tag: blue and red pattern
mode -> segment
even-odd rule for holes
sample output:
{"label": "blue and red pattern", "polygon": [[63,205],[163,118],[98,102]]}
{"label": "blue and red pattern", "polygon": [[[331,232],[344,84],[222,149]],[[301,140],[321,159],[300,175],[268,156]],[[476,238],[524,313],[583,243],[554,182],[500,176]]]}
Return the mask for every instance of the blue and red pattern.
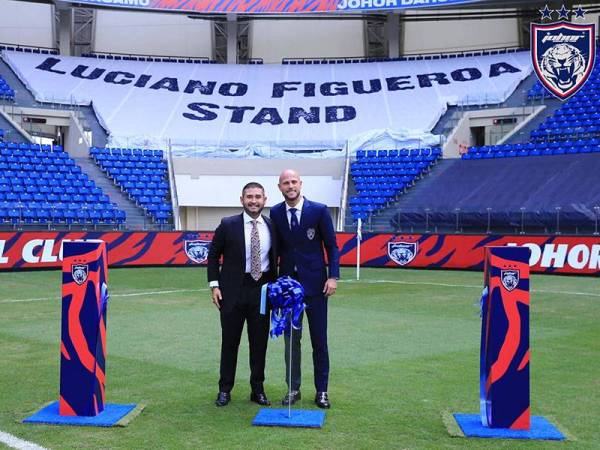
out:
{"label": "blue and red pattern", "polygon": [[487,294],[483,297],[482,308],[481,357],[480,378],[481,416],[483,425],[492,428],[504,428],[526,430],[530,429],[529,327],[529,249],[524,247],[486,247],[485,274],[485,282]]}
{"label": "blue and red pattern", "polygon": [[107,276],[108,272],[106,246],[105,242],[68,242],[64,245],[62,304],[61,355],[59,413],[64,416],[96,416],[104,410],[105,400],[106,327],[107,287]]}
{"label": "blue and red pattern", "polygon": [[[526,245],[531,249],[531,271],[539,273],[563,273],[589,275],[600,275],[600,236],[487,235],[433,234],[363,234],[361,248],[361,265],[365,267],[389,267],[484,270],[484,246]],[[109,267],[144,266],[186,266],[205,265],[202,246],[211,241],[213,232],[39,232],[0,232],[0,270],[16,270],[28,268],[42,268],[61,267],[61,243],[66,240],[81,239],[101,239],[107,243]],[[337,240],[340,251],[340,263],[344,266],[356,266],[356,233],[337,233]],[[412,252],[406,252],[403,259],[395,261],[389,255],[390,243],[400,243]],[[198,248],[190,249],[190,242]]]}

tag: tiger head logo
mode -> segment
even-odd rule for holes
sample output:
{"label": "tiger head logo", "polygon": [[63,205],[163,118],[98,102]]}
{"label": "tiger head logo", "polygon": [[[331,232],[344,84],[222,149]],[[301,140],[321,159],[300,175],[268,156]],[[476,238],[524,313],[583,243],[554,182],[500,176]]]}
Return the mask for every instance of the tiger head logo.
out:
{"label": "tiger head logo", "polygon": [[565,92],[575,86],[583,76],[586,69],[586,62],[580,51],[572,45],[565,43],[561,43],[551,47],[543,54],[540,66],[542,72],[547,80],[553,84],[560,91]]}
{"label": "tiger head logo", "polygon": [[596,41],[595,24],[579,24],[562,21],[555,23],[541,24],[531,23],[531,54],[533,67],[541,84],[551,94],[561,100],[565,100],[576,94],[589,79],[594,67],[596,48]]}

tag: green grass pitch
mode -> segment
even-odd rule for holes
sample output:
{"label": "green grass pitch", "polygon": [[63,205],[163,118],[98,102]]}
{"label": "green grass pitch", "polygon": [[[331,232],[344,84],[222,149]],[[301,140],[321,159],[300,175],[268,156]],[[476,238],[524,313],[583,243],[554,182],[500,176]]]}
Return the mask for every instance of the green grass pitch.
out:
{"label": "green grass pitch", "polygon": [[[329,302],[329,339],[331,363],[330,394],[332,405],[322,430],[251,427],[250,423],[259,407],[249,401],[247,340],[244,334],[238,362],[237,383],[229,406],[217,409],[213,404],[217,391],[220,337],[218,313],[210,301],[204,268],[148,268],[140,269],[112,269],[109,274],[111,297],[108,312],[107,401],[117,403],[146,402],[146,410],[125,428],[104,429],[20,424],[21,420],[47,402],[57,399],[59,377],[60,271],[0,273],[0,430],[51,449],[194,449],[214,448],[373,449],[400,448],[420,449],[471,448],[600,448],[600,398],[600,282],[599,278],[532,275],[531,316],[531,413],[548,417],[576,439],[564,443],[450,438],[442,419],[443,412],[479,412],[478,392],[480,319],[477,306],[482,284],[482,274],[474,272],[379,269],[363,269],[360,283],[354,280],[354,269],[344,269],[338,292]],[[270,341],[267,359],[266,392],[275,405],[284,393],[283,340]],[[307,332],[303,341],[303,408],[314,408],[310,341]]]}

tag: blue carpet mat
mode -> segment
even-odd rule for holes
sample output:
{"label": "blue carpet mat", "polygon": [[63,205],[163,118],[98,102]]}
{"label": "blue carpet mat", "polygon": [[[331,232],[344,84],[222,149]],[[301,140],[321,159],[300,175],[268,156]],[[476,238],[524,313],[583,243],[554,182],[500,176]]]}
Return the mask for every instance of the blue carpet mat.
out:
{"label": "blue carpet mat", "polygon": [[258,426],[271,426],[290,427],[321,428],[325,420],[325,412],[318,410],[291,410],[291,417],[288,417],[288,409],[274,409],[266,408],[260,410],[253,420],[251,425]]}
{"label": "blue carpet mat", "polygon": [[482,425],[480,415],[478,414],[461,414],[455,413],[453,416],[466,437],[496,438],[509,439],[555,440],[566,440],[565,436],[551,423],[543,417],[539,416],[531,416],[531,426],[530,430],[514,430],[502,428],[489,428]]}
{"label": "blue carpet mat", "polygon": [[72,416],[63,416],[59,415],[59,402],[56,401],[38,411],[29,417],[23,420],[23,423],[34,423],[64,425],[89,426],[109,427],[118,425],[119,421],[136,408],[136,404],[128,404],[124,405],[114,404],[105,404],[105,408],[103,412],[94,417]]}

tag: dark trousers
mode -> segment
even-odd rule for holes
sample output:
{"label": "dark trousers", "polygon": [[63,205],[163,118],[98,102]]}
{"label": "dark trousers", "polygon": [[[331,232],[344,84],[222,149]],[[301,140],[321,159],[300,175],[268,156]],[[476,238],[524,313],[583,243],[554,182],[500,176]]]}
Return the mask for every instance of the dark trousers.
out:
{"label": "dark trousers", "polygon": [[[327,297],[323,295],[304,298],[307,305],[305,312],[307,316],[313,352],[314,380],[315,387],[317,392],[326,392],[328,389],[329,365],[329,358],[327,340]],[[302,330],[296,330],[294,329],[292,333],[292,339],[291,386],[290,385],[290,365],[289,361],[290,345],[290,337],[288,333],[285,334],[285,348],[286,382],[291,390],[300,390],[301,380],[301,344]]]}
{"label": "dark trousers", "polygon": [[227,312],[221,311],[220,316],[221,320],[222,338],[219,389],[222,392],[230,392],[234,386],[238,352],[240,342],[244,324],[246,321],[249,345],[250,383],[253,392],[263,392],[264,375],[269,326],[269,315],[260,315],[260,294],[262,283],[253,282],[249,277],[245,277],[241,298],[237,299],[233,308]]}

